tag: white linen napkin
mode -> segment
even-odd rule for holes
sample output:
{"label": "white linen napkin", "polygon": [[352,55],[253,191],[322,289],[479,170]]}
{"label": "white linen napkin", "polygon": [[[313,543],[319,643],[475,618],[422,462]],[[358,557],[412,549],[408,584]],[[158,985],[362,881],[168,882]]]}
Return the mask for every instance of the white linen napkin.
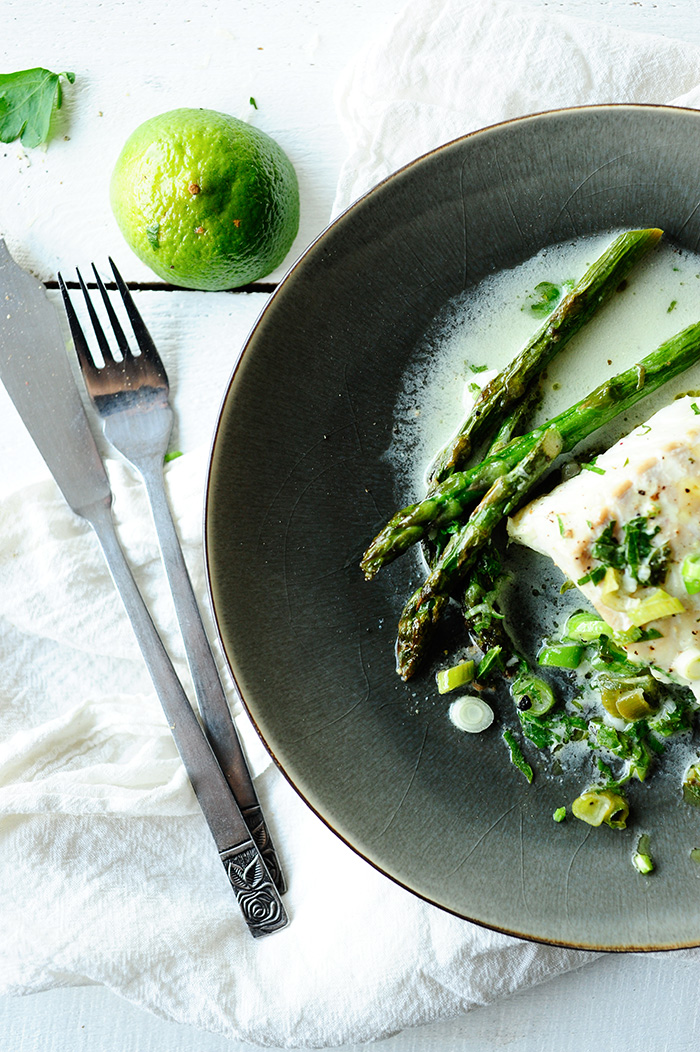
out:
{"label": "white linen napkin", "polygon": [[333,210],[334,215],[401,166],[432,149],[469,132],[519,116],[568,106],[609,103],[670,103],[691,107],[700,103],[700,48],[654,35],[628,33],[596,23],[573,19],[509,0],[412,0],[378,37],[368,42],[339,78],[336,90],[336,106],[349,151],[341,170]]}
{"label": "white linen napkin", "polygon": [[[290,879],[288,929],[261,941],[249,937],[176,752],[91,529],[69,512],[52,481],[44,481],[0,501],[0,920],[0,993],[33,992],[61,985],[100,983],[159,1015],[263,1046],[323,1047],[374,1040],[412,1026],[453,1016],[591,961],[595,955],[520,941],[468,924],[424,903],[383,877],[339,841],[304,805],[269,760],[231,691],[231,701],[268,819]],[[349,67],[338,84],[338,108],[351,148],[339,182],[336,211],[397,167],[430,147],[484,124],[554,106],[596,101],[668,101],[700,84],[700,54],[694,48],[529,11],[512,4],[428,0],[412,3]],[[187,687],[189,682],[141,486],[130,468],[116,459],[108,463],[120,535],[149,605]],[[169,494],[195,585],[202,599],[201,506],[207,456],[195,450],[167,466]]]}

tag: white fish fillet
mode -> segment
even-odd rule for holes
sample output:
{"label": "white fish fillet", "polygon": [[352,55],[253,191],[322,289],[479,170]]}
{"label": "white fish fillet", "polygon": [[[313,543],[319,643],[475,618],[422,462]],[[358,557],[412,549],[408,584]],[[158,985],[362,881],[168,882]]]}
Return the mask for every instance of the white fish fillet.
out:
{"label": "white fish fillet", "polygon": [[[700,684],[686,678],[687,655],[700,647],[700,594],[689,595],[680,572],[685,555],[700,552],[700,400],[688,395],[669,404],[595,460],[595,465],[603,474],[588,469],[557,487],[550,493],[530,503],[508,522],[510,538],[550,557],[574,584],[601,563],[592,556],[591,546],[613,520],[616,532],[636,516],[649,516],[649,525],[660,528],[652,544],[669,546],[672,558],[662,589],[682,602],[683,611],[643,624],[663,634],[657,639],[626,646],[630,658],[650,663],[692,686],[696,694],[700,693]],[[640,586],[625,572],[617,593],[611,593],[600,583],[589,582],[578,586],[604,619],[616,630],[626,630],[632,623],[624,608],[631,609],[654,589]]]}

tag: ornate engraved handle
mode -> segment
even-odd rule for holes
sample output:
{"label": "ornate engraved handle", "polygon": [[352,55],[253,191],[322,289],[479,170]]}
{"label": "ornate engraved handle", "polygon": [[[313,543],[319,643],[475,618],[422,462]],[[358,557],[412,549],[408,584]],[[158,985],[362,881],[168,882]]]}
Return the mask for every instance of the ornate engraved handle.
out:
{"label": "ornate engraved handle", "polygon": [[277,889],[267,868],[259,850],[254,842],[250,841],[219,853],[237,900],[252,935],[257,938],[273,933],[285,927],[288,923],[288,918]]}

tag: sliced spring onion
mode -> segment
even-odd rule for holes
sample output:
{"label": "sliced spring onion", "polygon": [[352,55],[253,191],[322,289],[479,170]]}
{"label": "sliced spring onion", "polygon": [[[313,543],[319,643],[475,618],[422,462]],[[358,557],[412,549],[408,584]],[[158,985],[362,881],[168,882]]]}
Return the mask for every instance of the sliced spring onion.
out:
{"label": "sliced spring onion", "polygon": [[583,644],[572,642],[546,643],[540,650],[537,656],[538,664],[547,667],[553,667],[569,669],[575,669],[580,665],[584,649]]}
{"label": "sliced spring onion", "polygon": [[654,714],[656,710],[649,702],[641,688],[636,689],[622,694],[618,696],[616,706],[619,716],[629,722],[635,722]]}
{"label": "sliced spring onion", "polygon": [[604,822],[614,828],[625,828],[629,809],[625,798],[610,790],[589,789],[580,795],[572,804],[572,812],[574,816],[590,825],[597,827]]}
{"label": "sliced spring onion", "polygon": [[635,867],[639,872],[645,875],[651,873],[654,869],[654,864],[650,855],[638,852],[635,852],[632,860]]}
{"label": "sliced spring onion", "polygon": [[584,642],[592,642],[604,636],[611,636],[614,630],[597,614],[587,611],[581,611],[571,615],[565,624],[564,633],[568,639]]}
{"label": "sliced spring onion", "polygon": [[688,594],[697,594],[700,590],[700,552],[695,552],[687,555],[684,559],[681,565],[681,574]]}
{"label": "sliced spring onion", "polygon": [[692,647],[681,652],[675,661],[673,667],[677,674],[688,680],[693,681],[700,680],[700,648]]}
{"label": "sliced spring onion", "polygon": [[440,694],[446,693],[465,685],[474,679],[475,671],[475,663],[472,659],[456,665],[439,671],[436,676],[437,687]]}
{"label": "sliced spring onion", "polygon": [[[543,715],[553,707],[556,700],[553,690],[546,681],[536,676],[525,666],[513,681],[511,687],[511,693],[514,699],[519,703],[518,707],[528,711],[531,715],[538,716]],[[530,705],[524,705],[528,700]]]}
{"label": "sliced spring onion", "polygon": [[625,612],[633,625],[639,627],[649,622],[661,619],[684,611],[684,606],[679,598],[669,595],[663,588],[655,588],[651,595],[631,605]]}
{"label": "sliced spring onion", "polygon": [[636,850],[632,857],[632,863],[639,872],[643,874],[650,874],[654,869],[654,863],[650,851],[650,839],[648,834],[642,834],[639,838]]}
{"label": "sliced spring onion", "polygon": [[449,708],[449,716],[455,726],[468,733],[479,733],[485,730],[493,723],[494,713],[490,706],[480,698],[466,695],[455,700]]}
{"label": "sliced spring onion", "polygon": [[685,773],[682,786],[683,801],[694,806],[700,806],[700,763],[697,762],[690,765],[687,769]]}
{"label": "sliced spring onion", "polygon": [[602,705],[608,713],[617,718],[622,718],[630,722],[654,714],[658,709],[658,684],[649,672],[642,672],[638,675],[624,676],[603,673],[598,679]]}
{"label": "sliced spring onion", "polygon": [[601,583],[601,590],[603,597],[605,597],[618,592],[622,581],[622,576],[619,570],[613,567],[607,567],[604,577]]}

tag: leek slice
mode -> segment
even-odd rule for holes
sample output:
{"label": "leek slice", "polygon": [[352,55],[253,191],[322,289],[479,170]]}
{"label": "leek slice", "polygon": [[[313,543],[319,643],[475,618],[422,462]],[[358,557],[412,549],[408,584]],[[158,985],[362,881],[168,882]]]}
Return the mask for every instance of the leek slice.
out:
{"label": "leek slice", "polygon": [[697,594],[700,590],[700,552],[695,552],[687,555],[684,559],[681,565],[681,574],[688,594]]}
{"label": "leek slice", "polygon": [[446,693],[465,685],[474,679],[475,671],[475,663],[472,659],[439,671],[436,676],[437,687],[440,694]]}
{"label": "leek slice", "polygon": [[489,705],[481,699],[473,696],[466,695],[455,700],[449,708],[449,716],[455,726],[468,733],[480,733],[486,729],[493,723],[494,717],[493,711]]}
{"label": "leek slice", "polygon": [[572,812],[576,817],[590,825],[597,827],[604,822],[614,828],[625,828],[629,811],[629,807],[625,798],[611,790],[599,790],[594,788],[584,791],[572,804]]}
{"label": "leek slice", "polygon": [[651,595],[636,602],[626,613],[632,624],[638,627],[650,622],[685,611],[682,601],[678,598],[670,595],[663,588],[656,588]]}

